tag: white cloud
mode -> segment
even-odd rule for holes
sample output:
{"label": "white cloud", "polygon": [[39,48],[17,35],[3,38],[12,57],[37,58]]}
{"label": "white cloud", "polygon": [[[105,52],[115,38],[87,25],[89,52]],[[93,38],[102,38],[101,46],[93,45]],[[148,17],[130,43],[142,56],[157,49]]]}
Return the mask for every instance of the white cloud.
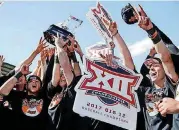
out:
{"label": "white cloud", "polygon": [[129,50],[130,50],[132,56],[134,57],[142,54],[143,53],[144,53],[152,47],[153,45],[152,41],[148,38],[146,38],[140,41],[138,41],[129,46]]}

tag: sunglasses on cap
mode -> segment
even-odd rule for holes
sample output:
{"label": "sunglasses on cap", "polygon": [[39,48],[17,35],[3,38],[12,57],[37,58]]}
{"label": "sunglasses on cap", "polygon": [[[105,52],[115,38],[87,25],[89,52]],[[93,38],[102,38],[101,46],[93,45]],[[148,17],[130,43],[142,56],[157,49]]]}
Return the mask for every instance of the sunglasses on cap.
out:
{"label": "sunglasses on cap", "polygon": [[39,81],[41,86],[42,86],[42,82],[40,78],[39,77],[35,75],[31,75],[28,79],[27,82],[31,82],[33,80]]}
{"label": "sunglasses on cap", "polygon": [[162,64],[161,60],[158,58],[148,58],[150,59],[146,59],[146,61],[144,63],[147,68],[150,69],[153,65]]}

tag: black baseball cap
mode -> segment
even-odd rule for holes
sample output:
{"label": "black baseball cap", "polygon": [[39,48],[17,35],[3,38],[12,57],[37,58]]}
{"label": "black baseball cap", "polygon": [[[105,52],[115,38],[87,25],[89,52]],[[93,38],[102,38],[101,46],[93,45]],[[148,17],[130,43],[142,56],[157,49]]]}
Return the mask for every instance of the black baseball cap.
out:
{"label": "black baseball cap", "polygon": [[135,11],[132,5],[130,3],[127,5],[123,8],[122,7],[121,13],[122,19],[128,24],[132,24],[137,23],[138,20],[137,19],[134,21],[129,21],[130,18],[134,16],[134,13]]}
{"label": "black baseball cap", "polygon": [[32,79],[36,79],[36,80],[40,81],[40,85],[42,88],[42,82],[40,78],[41,77],[39,77],[35,75],[30,75],[27,80],[27,85],[28,83],[28,82],[32,80]]}

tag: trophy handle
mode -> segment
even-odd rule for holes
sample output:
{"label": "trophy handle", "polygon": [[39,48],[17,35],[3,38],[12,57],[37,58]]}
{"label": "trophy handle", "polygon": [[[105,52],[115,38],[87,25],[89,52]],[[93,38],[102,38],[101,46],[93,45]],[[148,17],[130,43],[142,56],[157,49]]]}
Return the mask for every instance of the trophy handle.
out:
{"label": "trophy handle", "polygon": [[80,25],[84,22],[83,21],[71,15],[70,15],[68,19],[68,23],[70,20],[73,20],[79,23],[79,24],[74,27],[71,31],[74,33],[76,29],[80,26],[82,26]]}

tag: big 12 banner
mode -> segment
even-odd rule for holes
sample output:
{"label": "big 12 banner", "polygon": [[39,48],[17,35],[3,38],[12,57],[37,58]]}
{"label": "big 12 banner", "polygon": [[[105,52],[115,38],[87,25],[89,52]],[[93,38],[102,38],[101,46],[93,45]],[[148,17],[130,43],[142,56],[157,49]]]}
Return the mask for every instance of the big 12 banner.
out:
{"label": "big 12 banner", "polygon": [[98,2],[96,7],[90,8],[87,14],[86,15],[88,19],[97,30],[99,33],[108,43],[112,41],[112,36],[109,30],[110,22],[111,24],[112,20],[108,12],[104,9],[102,5]]}
{"label": "big 12 banner", "polygon": [[86,74],[82,76],[82,77],[75,88],[76,92],[77,92],[73,108],[73,111],[81,115],[90,117],[110,124],[127,129],[135,130],[136,128],[137,114],[140,110],[140,108],[137,95],[135,91],[141,83],[142,77],[140,74],[137,74],[127,68],[120,63],[113,67],[107,66],[105,62],[97,61],[84,57],[83,62],[86,70]]}
{"label": "big 12 banner", "polygon": [[91,58],[89,59],[98,60],[103,60],[101,56],[98,54],[106,55],[110,48],[109,47],[107,44],[101,42],[100,44],[99,42],[95,44],[86,48],[86,56],[89,57]]}

